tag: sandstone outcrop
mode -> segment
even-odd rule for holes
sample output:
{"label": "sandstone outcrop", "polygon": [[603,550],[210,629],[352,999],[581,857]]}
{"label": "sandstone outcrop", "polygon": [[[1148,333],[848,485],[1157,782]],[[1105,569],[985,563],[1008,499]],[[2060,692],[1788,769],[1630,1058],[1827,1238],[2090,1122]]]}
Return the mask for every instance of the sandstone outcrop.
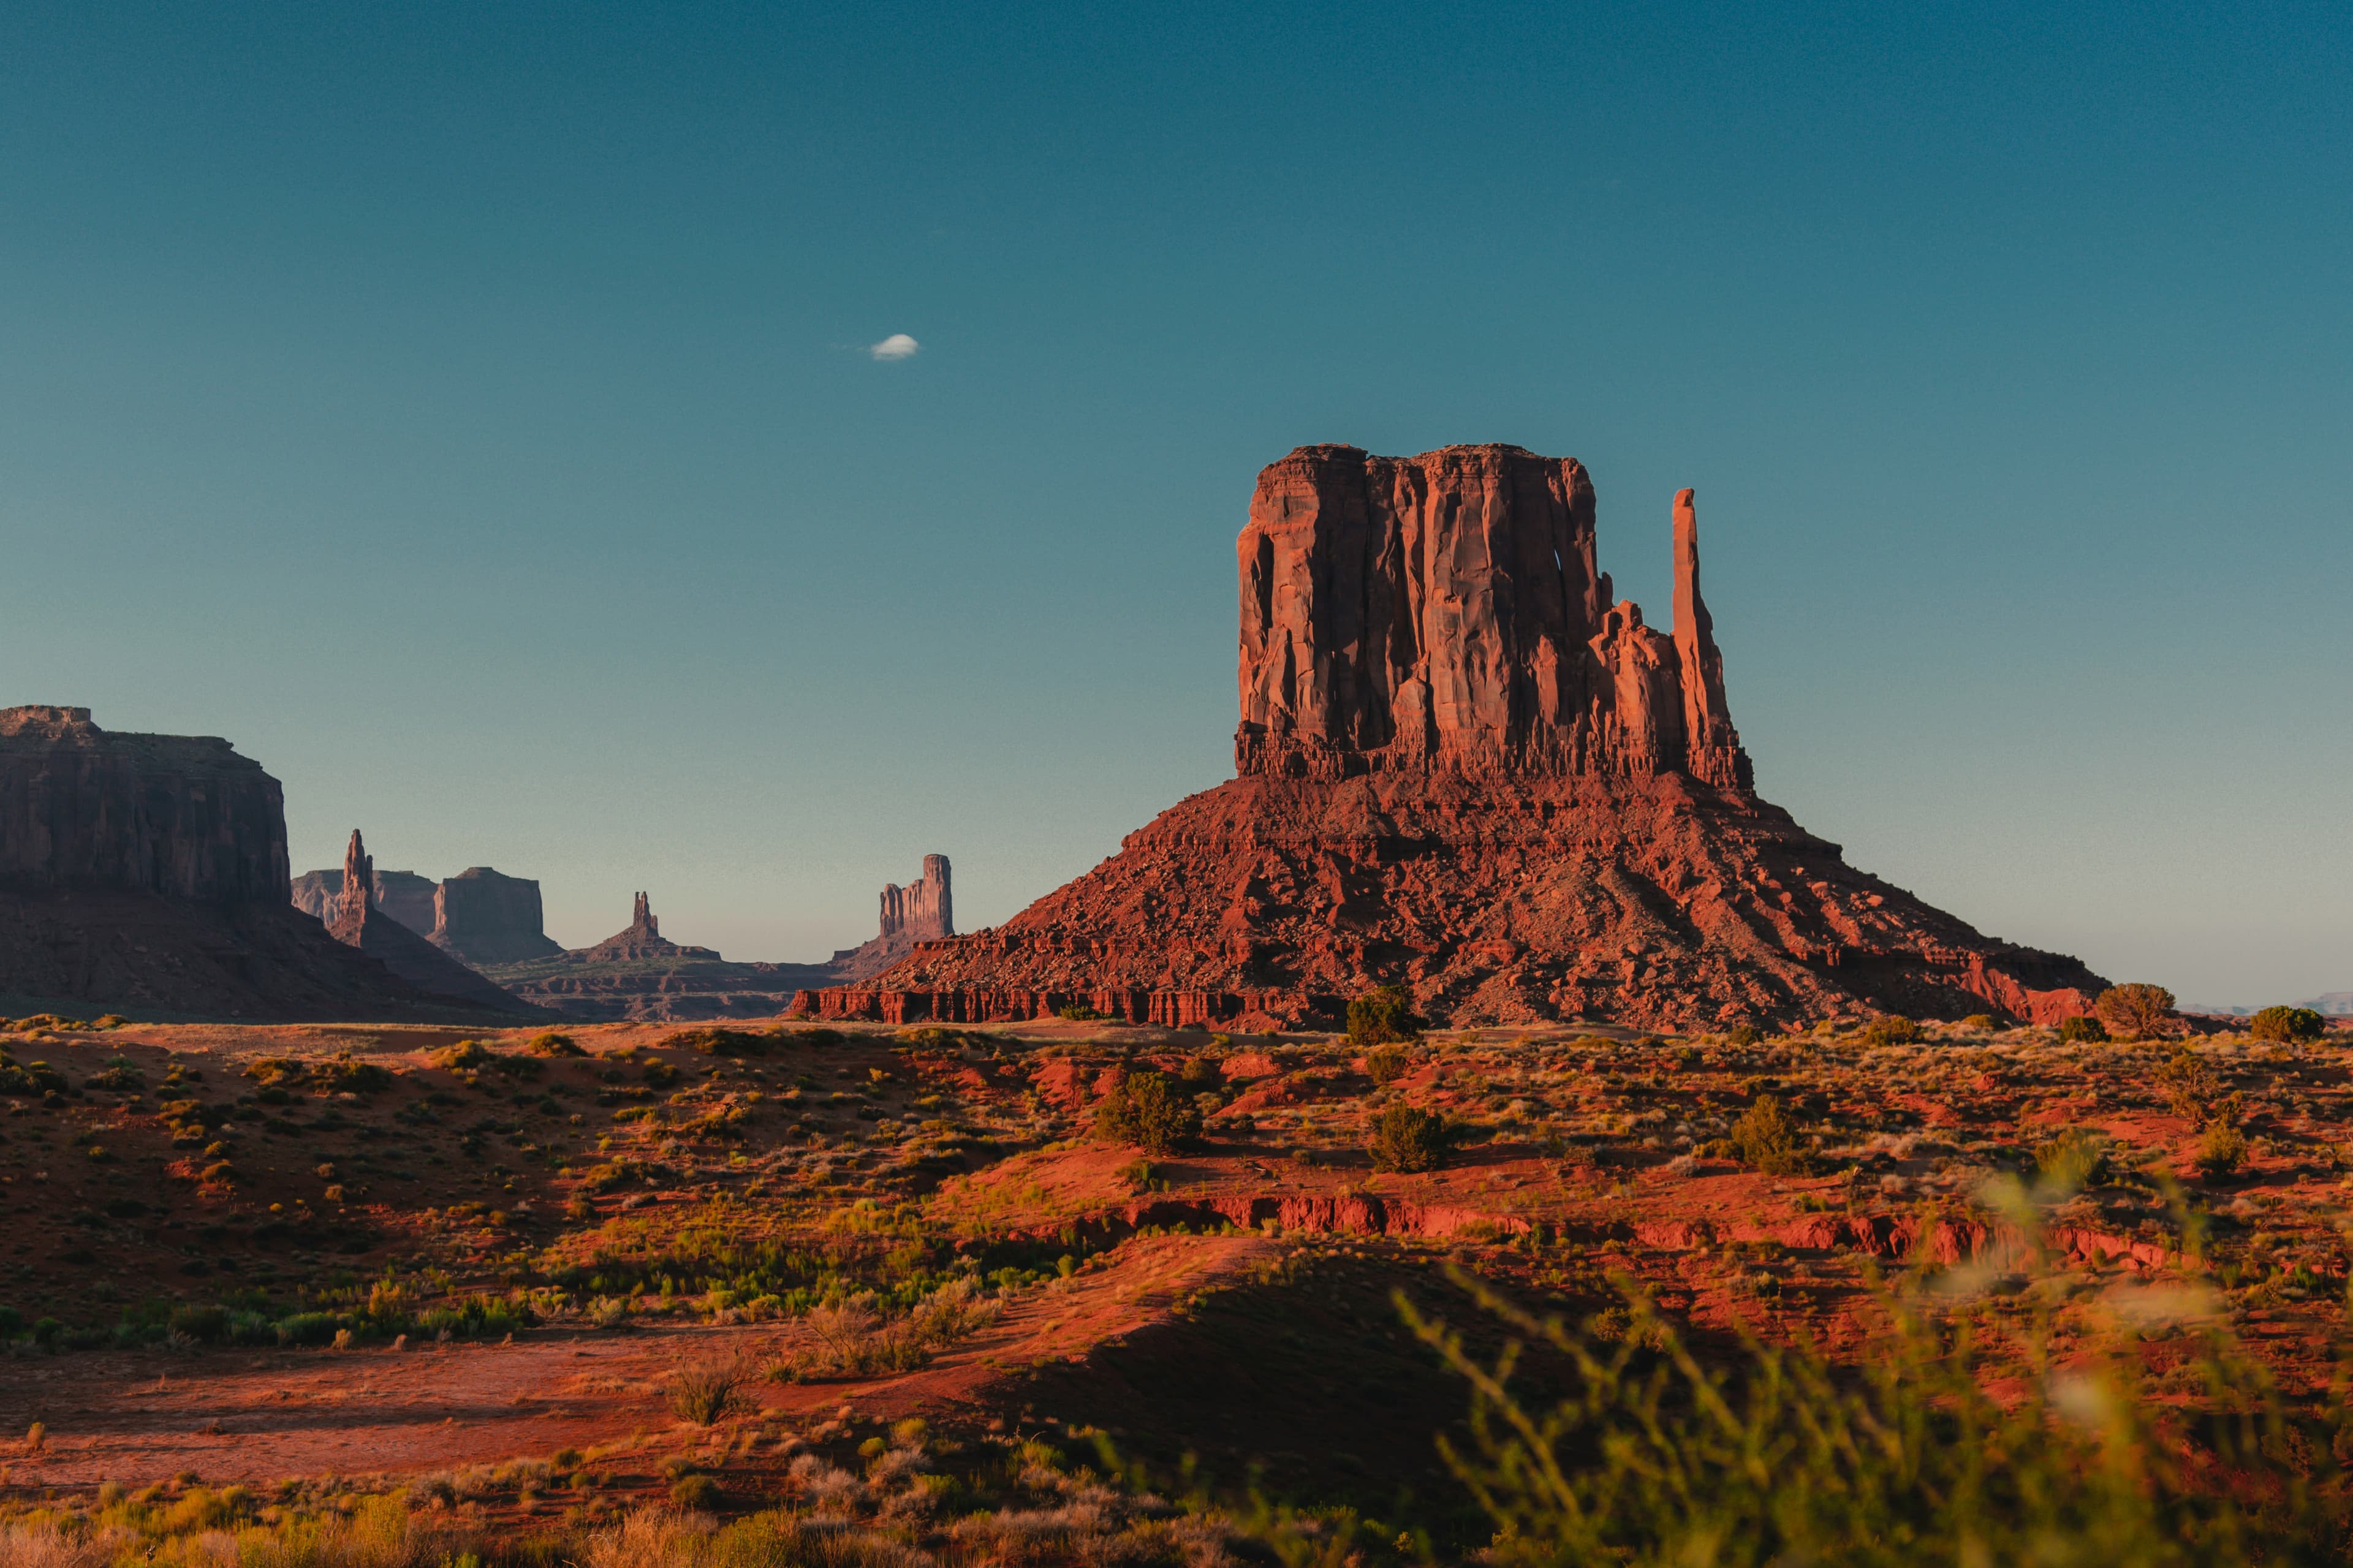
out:
{"label": "sandstone outcrop", "polygon": [[1728,714],[1721,655],[1701,589],[1694,496],[1683,490],[1673,505],[1674,626],[1654,630],[1597,568],[1594,489],[1583,466],[1505,447],[1469,447],[1393,459],[1329,445],[1301,448],[1262,472],[1238,548],[1240,617],[1236,779],[1182,802],[1124,841],[1119,854],[990,931],[918,942],[904,961],[862,984],[812,988],[796,1005],[829,1016],[975,1021],[1032,1016],[1071,1005],[1171,1025],[1325,1018],[1375,984],[1407,984],[1425,1013],[1459,1023],[1596,1020],[1652,1027],[1783,1022],[1882,1011],[1945,1017],[1989,1009],[2040,1022],[2086,1011],[2102,983],[2077,960],[2000,942],[1862,871],[1753,791],[1753,770]]}
{"label": "sandstone outcrop", "polygon": [[374,901],[375,878],[359,830],[354,829],[350,839],[336,913],[325,929],[337,942],[366,953],[421,992],[480,1006],[521,1014],[531,1012],[529,1006],[470,968],[454,959],[409,927],[385,914]]}
{"label": "sandstone outcrop", "polygon": [[[544,934],[541,892],[536,880],[509,877],[487,867],[474,867],[438,883],[410,871],[375,869],[373,908],[470,966],[522,962],[558,954],[565,950]],[[340,910],[345,884],[343,869],[309,871],[292,881],[292,903],[330,925]]]}
{"label": "sandstone outcrop", "polygon": [[478,1008],[420,993],[368,956],[338,944],[291,904],[282,792],[277,781],[220,738],[130,734],[100,729],[85,708],[38,706],[0,710],[0,993],[16,1008],[28,1002],[71,1004],[77,1013],[115,1009],[153,1016],[439,1021],[480,1017]]}
{"label": "sandstone outcrop", "polygon": [[890,883],[881,891],[880,934],[858,948],[836,951],[830,962],[830,982],[852,984],[877,975],[911,953],[918,942],[954,937],[950,862],[945,855],[926,854],[921,879],[904,888]]}

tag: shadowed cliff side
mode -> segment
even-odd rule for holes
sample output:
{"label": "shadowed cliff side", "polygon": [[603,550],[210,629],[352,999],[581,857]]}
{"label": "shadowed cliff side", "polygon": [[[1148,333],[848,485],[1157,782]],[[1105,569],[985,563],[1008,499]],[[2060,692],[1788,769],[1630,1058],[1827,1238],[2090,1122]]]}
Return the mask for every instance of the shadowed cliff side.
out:
{"label": "shadowed cliff side", "polygon": [[0,710],[0,995],[168,1017],[379,1021],[467,1021],[486,1016],[476,1006],[418,991],[364,953],[343,946],[291,903],[280,784],[220,738],[127,734],[101,730],[85,709],[36,705]]}

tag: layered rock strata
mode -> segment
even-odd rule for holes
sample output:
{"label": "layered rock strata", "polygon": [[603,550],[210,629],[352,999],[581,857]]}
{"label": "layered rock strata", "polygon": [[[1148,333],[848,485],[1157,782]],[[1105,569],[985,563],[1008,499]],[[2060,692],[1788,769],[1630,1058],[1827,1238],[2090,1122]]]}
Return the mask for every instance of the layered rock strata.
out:
{"label": "layered rock strata", "polygon": [[1375,984],[1405,984],[1427,1014],[1458,1023],[1593,1020],[1651,1027],[1782,1022],[1882,1011],[1942,1017],[1990,1009],[2042,1022],[2086,1011],[2101,982],[2076,960],[2000,942],[1864,872],[1758,795],[1725,702],[1722,658],[1701,590],[1695,505],[1688,489],[1673,501],[1674,626],[1662,633],[1596,569],[1594,489],[1582,465],[1504,447],[1454,447],[1400,460],[1331,446],[1301,448],[1262,472],[1238,548],[1240,617],[1236,779],[1182,802],[1124,841],[1119,854],[990,931],[918,942],[905,960],[867,984],[811,989],[795,1005],[823,1016],[979,1021],[1035,1016],[1073,1005],[1142,1022],[1256,1024],[1326,1017]]}
{"label": "layered rock strata", "polygon": [[325,930],[339,943],[366,953],[421,992],[480,1006],[527,1015],[532,1008],[470,967],[458,962],[408,926],[386,915],[374,902],[375,878],[372,859],[365,853],[361,831],[354,829],[350,838],[337,910]]}
{"label": "layered rock strata", "polygon": [[12,1011],[55,1004],[85,1013],[114,1009],[148,1016],[360,1021],[460,1021],[482,1016],[476,1007],[421,993],[363,953],[341,945],[291,904],[281,785],[223,739],[131,734],[102,730],[83,708],[39,706],[0,710],[0,994]]}

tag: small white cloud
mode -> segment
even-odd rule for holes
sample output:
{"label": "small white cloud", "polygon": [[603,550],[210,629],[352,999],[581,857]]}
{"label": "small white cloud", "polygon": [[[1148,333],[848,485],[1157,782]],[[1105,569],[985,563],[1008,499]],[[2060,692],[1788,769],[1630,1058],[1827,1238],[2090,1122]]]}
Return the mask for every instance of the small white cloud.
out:
{"label": "small white cloud", "polygon": [[902,361],[913,357],[918,353],[920,345],[915,339],[906,333],[894,333],[868,347],[873,360],[884,362]]}

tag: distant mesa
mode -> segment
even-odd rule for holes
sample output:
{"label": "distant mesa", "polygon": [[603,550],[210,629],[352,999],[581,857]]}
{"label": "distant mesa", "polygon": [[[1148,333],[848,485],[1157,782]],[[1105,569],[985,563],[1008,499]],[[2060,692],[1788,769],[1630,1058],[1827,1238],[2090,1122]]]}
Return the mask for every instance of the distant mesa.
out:
{"label": "distant mesa", "polygon": [[[434,923],[434,900],[438,884],[410,870],[375,870],[374,906],[383,913],[419,934],[430,932]],[[293,879],[291,896],[294,906],[330,924],[340,909],[345,886],[343,870],[339,868],[306,872]]]}
{"label": "distant mesa", "polygon": [[435,890],[432,925],[427,935],[433,943],[471,965],[515,962],[562,952],[560,945],[545,935],[540,886],[536,880],[506,876],[489,867],[471,867],[441,882]]}
{"label": "distant mesa", "polygon": [[370,955],[338,943],[292,906],[281,784],[222,739],[106,731],[83,707],[28,706],[0,710],[0,996],[11,1010],[37,1001],[178,1016],[287,1020],[465,1021],[487,1016],[478,1004],[411,985]]}
{"label": "distant mesa", "polygon": [[871,981],[811,990],[796,1005],[828,1016],[972,1021],[1022,1019],[1072,1006],[1176,1026],[1225,1022],[1249,1027],[1336,1017],[1347,999],[1385,983],[1409,986],[1424,1014],[1454,1023],[1608,1021],[1643,1027],[1707,1027],[1887,1011],[1937,1017],[1989,1010],[2042,1022],[2087,1011],[2102,982],[2077,960],[2000,942],[1843,862],[1841,852],[1760,797],[1726,703],[1723,659],[1702,592],[1694,494],[1682,490],[1672,506],[1674,621],[1660,631],[1598,571],[1595,489],[1582,464],[1500,445],[1455,447],[1400,459],[1331,444],[1300,448],[1261,471],[1237,547],[1239,636],[1236,778],[1179,803],[1124,840],[1118,854],[990,931],[916,941],[907,957]]}
{"label": "distant mesa", "polygon": [[785,1010],[800,992],[853,982],[881,972],[913,950],[916,942],[954,935],[949,862],[945,855],[926,855],[922,878],[908,886],[887,885],[881,893],[881,932],[860,947],[838,951],[827,963],[734,963],[710,948],[683,945],[663,936],[647,892],[636,893],[629,926],[594,946],[519,962],[484,965],[485,973],[518,997],[583,1021],[682,1020],[769,1016]]}
{"label": "distant mesa", "polygon": [[685,946],[661,937],[658,918],[651,912],[648,893],[639,890],[635,896],[631,923],[626,929],[591,947],[571,955],[588,963],[654,959],[702,959],[720,961],[720,954],[712,949]]}
{"label": "distant mesa", "polygon": [[[462,962],[472,966],[523,961],[564,951],[544,934],[540,887],[536,880],[506,876],[489,867],[474,867],[438,883],[409,870],[374,870],[374,909]],[[293,880],[292,902],[324,923],[332,921],[340,909],[346,884],[343,869],[310,871]]]}
{"label": "distant mesa", "polygon": [[335,913],[326,929],[338,943],[364,952],[418,989],[494,1009],[527,1014],[532,1008],[377,907],[374,891],[376,883],[372,860],[365,853],[361,831],[354,829],[351,836]]}

